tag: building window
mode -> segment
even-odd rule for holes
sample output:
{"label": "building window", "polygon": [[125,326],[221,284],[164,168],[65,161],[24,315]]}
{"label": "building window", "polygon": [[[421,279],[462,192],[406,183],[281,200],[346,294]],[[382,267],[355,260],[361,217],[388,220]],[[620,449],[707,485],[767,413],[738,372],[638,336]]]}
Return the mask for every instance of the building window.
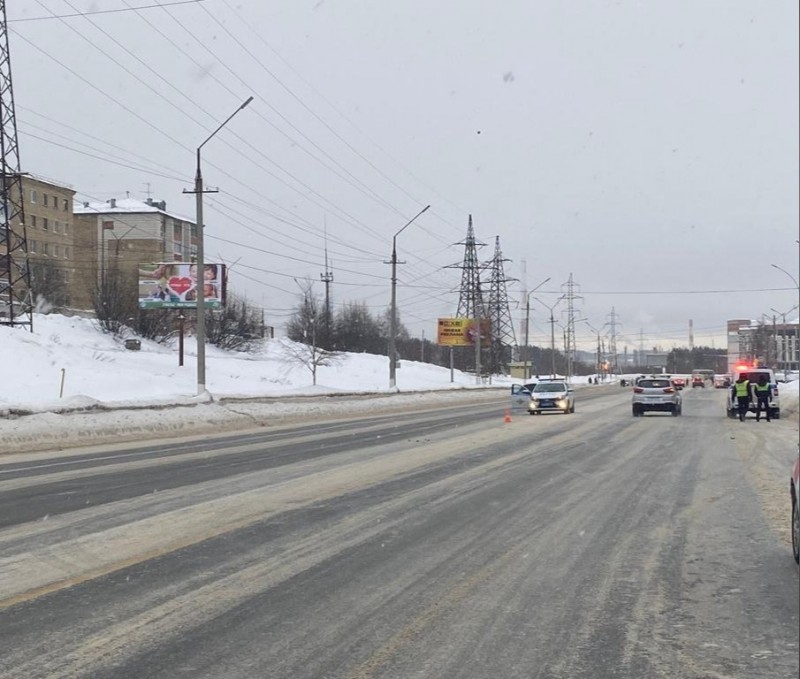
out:
{"label": "building window", "polygon": [[45,242],[42,245],[42,253],[47,257],[50,253],[49,243]]}
{"label": "building window", "polygon": [[37,204],[37,191],[32,189],[30,192],[30,202],[35,204],[36,202]]}
{"label": "building window", "polygon": [[31,215],[30,218],[30,225],[32,228],[36,228],[37,224],[37,218],[35,215]]}
{"label": "building window", "polygon": [[60,224],[58,220],[54,220],[54,232],[57,233],[61,233],[61,231]]}
{"label": "building window", "polygon": [[55,257],[60,257],[61,255],[60,250],[60,246],[57,244],[53,244],[52,249],[52,255]]}
{"label": "building window", "polygon": [[68,212],[69,210],[69,200],[67,199],[63,199],[63,211]]}
{"label": "building window", "polygon": [[49,229],[49,225],[48,218],[43,218],[42,223],[42,228],[45,232],[46,231]]}
{"label": "building window", "polygon": [[69,223],[67,222],[66,221],[63,225],[63,231],[65,235],[69,233]]}
{"label": "building window", "polygon": [[69,259],[71,255],[71,250],[70,246],[65,246],[64,249],[64,257],[65,259]]}
{"label": "building window", "polygon": [[29,240],[28,243],[28,248],[30,253],[35,253],[37,250],[37,242],[34,240]]}
{"label": "building window", "polygon": [[48,195],[45,193],[44,192],[42,198],[43,202],[43,206],[48,206]]}

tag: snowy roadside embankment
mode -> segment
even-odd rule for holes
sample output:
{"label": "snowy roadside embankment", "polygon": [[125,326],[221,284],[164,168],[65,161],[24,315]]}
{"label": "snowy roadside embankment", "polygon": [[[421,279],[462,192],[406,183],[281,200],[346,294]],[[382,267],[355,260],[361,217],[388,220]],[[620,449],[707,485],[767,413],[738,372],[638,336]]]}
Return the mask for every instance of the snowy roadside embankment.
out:
{"label": "snowy roadside embankment", "polygon": [[196,362],[194,342],[187,338],[184,366],[179,366],[176,348],[142,340],[140,351],[127,350],[122,339],[100,332],[91,320],[55,315],[35,315],[33,332],[0,326],[0,343],[10,360],[0,384],[0,453],[195,434],[200,435],[282,423],[303,418],[330,417],[413,407],[454,399],[485,398],[507,389],[512,380],[498,377],[492,385],[475,385],[475,376],[420,362],[403,360],[397,371],[396,389],[388,388],[388,358],[369,354],[342,353],[317,370],[317,385],[313,385],[310,369],[293,357],[298,346],[286,339],[265,340],[251,353],[223,351],[209,345],[206,360],[208,393],[196,397]]}

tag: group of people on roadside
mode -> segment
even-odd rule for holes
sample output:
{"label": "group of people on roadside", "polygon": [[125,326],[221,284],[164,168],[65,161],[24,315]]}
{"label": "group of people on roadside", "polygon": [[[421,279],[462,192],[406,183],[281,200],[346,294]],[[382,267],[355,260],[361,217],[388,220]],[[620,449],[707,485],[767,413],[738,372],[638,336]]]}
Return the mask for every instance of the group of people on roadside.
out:
{"label": "group of people on roadside", "polygon": [[743,422],[749,409],[750,402],[755,396],[756,408],[756,421],[760,421],[762,406],[766,416],[766,422],[771,422],[771,413],[769,405],[772,395],[772,386],[767,375],[763,374],[759,375],[758,380],[752,383],[743,373],[733,385],[732,389],[737,405],[739,421]]}

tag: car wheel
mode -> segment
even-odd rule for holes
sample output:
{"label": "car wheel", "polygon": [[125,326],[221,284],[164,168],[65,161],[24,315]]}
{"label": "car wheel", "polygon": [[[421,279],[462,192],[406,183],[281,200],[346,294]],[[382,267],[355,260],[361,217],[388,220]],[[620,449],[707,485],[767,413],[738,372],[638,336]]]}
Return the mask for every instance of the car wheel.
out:
{"label": "car wheel", "polygon": [[575,405],[573,404],[570,410],[570,411],[573,415],[575,412]]}
{"label": "car wheel", "polygon": [[680,415],[680,411],[678,407],[674,406],[673,407],[671,413],[673,417],[676,417]]}
{"label": "car wheel", "polygon": [[633,417],[637,417],[640,416],[640,412],[639,409],[634,406],[632,409],[632,415]]}
{"label": "car wheel", "polygon": [[771,414],[771,418],[774,419],[780,419],[780,410],[778,409],[774,409]]}
{"label": "car wheel", "polygon": [[793,556],[796,562],[800,564],[800,503],[795,499],[792,504],[793,504],[792,510],[791,529]]}

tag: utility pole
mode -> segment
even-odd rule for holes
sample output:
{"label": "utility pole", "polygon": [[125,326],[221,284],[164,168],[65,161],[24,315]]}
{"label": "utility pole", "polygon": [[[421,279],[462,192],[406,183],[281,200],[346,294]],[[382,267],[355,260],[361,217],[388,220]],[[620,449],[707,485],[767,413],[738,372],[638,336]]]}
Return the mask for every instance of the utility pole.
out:
{"label": "utility pole", "polygon": [[208,142],[240,111],[246,107],[254,99],[251,95],[209,135],[196,149],[196,169],[194,191],[184,190],[184,193],[195,194],[196,200],[196,218],[197,240],[196,268],[197,272],[196,299],[196,330],[197,352],[197,396],[203,395],[206,391],[205,330],[205,286],[203,285],[205,268],[204,253],[203,193],[217,192],[218,190],[204,189],[201,168],[201,149]]}
{"label": "utility pole", "polygon": [[[330,325],[331,318],[330,299],[330,285],[334,279],[333,271],[329,270],[328,263],[327,238],[327,228],[325,223],[324,229],[325,237],[324,256],[325,254],[325,272],[320,274],[320,279],[325,285],[325,342],[328,346],[331,342]],[[326,346],[327,350],[332,347]]]}
{"label": "utility pole", "polygon": [[391,296],[390,319],[390,332],[388,354],[389,352],[389,380],[391,389],[396,388],[396,369],[397,365],[396,346],[397,320],[396,297],[396,290],[397,278],[396,269],[398,261],[397,259],[396,242],[398,235],[431,207],[427,205],[394,234],[392,244],[391,269]]}
{"label": "utility pole", "polygon": [[12,80],[6,9],[6,0],[0,0],[0,161],[2,165],[2,187],[0,191],[0,325],[27,327],[32,333],[33,329],[33,310],[32,283],[28,255],[27,235],[23,207],[23,192]]}
{"label": "utility pole", "polygon": [[529,362],[529,354],[530,350],[529,345],[530,306],[530,296],[550,280],[549,276],[530,291],[524,294],[525,302],[525,310],[526,308],[524,331],[525,342],[524,347],[525,357],[523,367],[524,379],[530,379]]}

